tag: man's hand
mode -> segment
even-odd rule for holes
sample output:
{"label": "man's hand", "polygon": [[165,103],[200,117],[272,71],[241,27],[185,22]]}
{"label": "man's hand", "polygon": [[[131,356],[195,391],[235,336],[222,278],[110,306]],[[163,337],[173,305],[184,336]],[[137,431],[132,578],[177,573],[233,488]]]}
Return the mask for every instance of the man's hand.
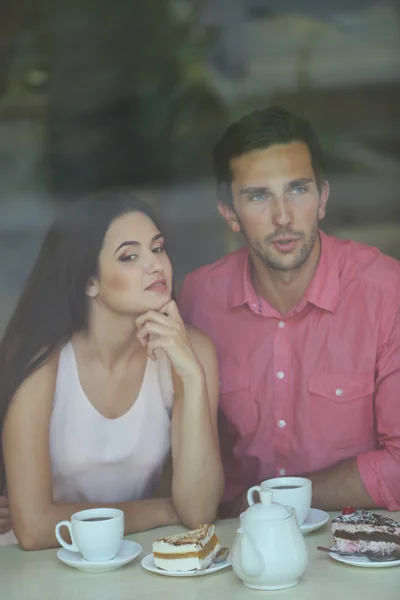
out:
{"label": "man's hand", "polygon": [[11,517],[9,509],[8,500],[7,496],[0,496],[0,534],[7,533],[11,528]]}

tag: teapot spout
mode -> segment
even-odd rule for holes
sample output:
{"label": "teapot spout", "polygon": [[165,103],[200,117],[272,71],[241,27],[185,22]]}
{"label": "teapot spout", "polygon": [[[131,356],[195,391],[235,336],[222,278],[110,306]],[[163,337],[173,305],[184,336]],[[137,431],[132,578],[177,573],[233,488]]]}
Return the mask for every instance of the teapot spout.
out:
{"label": "teapot spout", "polygon": [[257,579],[263,574],[264,568],[264,561],[261,553],[252,541],[247,530],[243,528],[237,530],[236,536],[232,550],[232,568],[236,575],[243,581],[247,581]]}

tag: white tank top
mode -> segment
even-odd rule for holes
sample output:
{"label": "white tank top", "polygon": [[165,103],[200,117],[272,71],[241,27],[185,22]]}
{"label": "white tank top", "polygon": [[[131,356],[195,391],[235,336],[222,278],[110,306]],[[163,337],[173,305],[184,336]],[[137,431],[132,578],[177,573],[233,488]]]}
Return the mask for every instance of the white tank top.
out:
{"label": "white tank top", "polygon": [[[157,361],[147,360],[143,382],[136,401],[126,413],[117,419],[109,419],[100,414],[86,396],[81,386],[72,342],[68,342],[60,352],[55,394],[50,425],[50,452],[53,482],[53,501],[111,503],[149,498],[160,479],[163,468],[171,448],[171,413],[173,401],[173,387],[170,363],[164,351],[157,351]],[[0,545],[15,541],[13,534],[0,535]]]}

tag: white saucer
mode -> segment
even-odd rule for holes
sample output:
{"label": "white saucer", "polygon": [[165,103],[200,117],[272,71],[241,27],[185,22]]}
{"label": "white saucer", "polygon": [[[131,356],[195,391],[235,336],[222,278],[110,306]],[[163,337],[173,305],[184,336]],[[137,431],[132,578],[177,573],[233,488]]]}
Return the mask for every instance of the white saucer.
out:
{"label": "white saucer", "polygon": [[308,533],[317,529],[318,529],[324,525],[329,521],[329,514],[323,510],[311,508],[304,523],[300,527],[301,533]]}
{"label": "white saucer", "polygon": [[161,569],[157,568],[154,562],[153,554],[150,554],[143,558],[141,563],[142,567],[147,570],[158,574],[166,576],[179,577],[189,577],[207,575],[211,574],[226,568],[231,565],[230,554],[223,563],[215,564],[211,564],[207,569],[201,570],[184,572],[180,571],[168,571]]}
{"label": "white saucer", "polygon": [[99,562],[95,561],[88,561],[85,559],[77,552],[72,552],[62,548],[57,552],[57,556],[60,561],[68,565],[83,571],[90,571],[95,572],[106,571],[110,571],[121,567],[132,561],[141,553],[142,549],[141,545],[135,542],[128,540],[123,540],[121,547],[116,557],[112,560]]}
{"label": "white saucer", "polygon": [[359,556],[343,556],[333,552],[328,554],[334,560],[353,566],[367,568],[376,568],[400,566],[400,560],[382,561],[377,562],[371,561],[368,558]]}

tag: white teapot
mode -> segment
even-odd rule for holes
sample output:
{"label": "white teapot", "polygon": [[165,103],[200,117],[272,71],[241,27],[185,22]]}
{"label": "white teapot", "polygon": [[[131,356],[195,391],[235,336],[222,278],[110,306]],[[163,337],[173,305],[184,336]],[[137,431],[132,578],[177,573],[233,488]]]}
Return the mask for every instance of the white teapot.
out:
{"label": "white teapot", "polygon": [[272,502],[272,492],[268,490],[261,490],[260,495],[261,503],[249,507],[240,517],[241,526],[237,531],[231,554],[233,571],[242,581],[244,585],[250,588],[264,590],[277,590],[295,586],[306,569],[308,558],[308,554],[306,544],[298,525],[294,510]]}

